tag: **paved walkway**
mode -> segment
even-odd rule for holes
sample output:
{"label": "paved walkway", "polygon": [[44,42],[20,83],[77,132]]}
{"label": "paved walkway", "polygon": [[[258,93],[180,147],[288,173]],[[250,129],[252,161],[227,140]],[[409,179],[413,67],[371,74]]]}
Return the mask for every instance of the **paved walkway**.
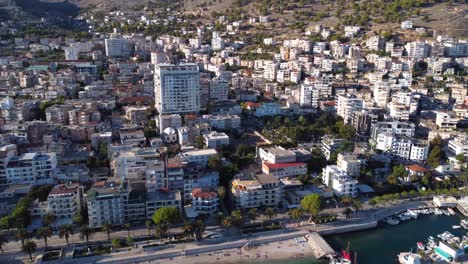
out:
{"label": "paved walkway", "polygon": [[[367,205],[363,206],[367,209],[359,211],[352,219],[346,219],[342,218],[335,222],[324,224],[320,224],[316,226],[311,225],[307,225],[300,227],[296,227],[295,223],[289,222],[286,226],[286,230],[295,230],[318,231],[341,229],[344,227],[358,227],[365,224],[374,223],[388,216],[410,209],[431,206],[427,201],[405,201],[404,203],[398,204],[388,204],[382,206],[392,206],[388,208],[371,207]],[[28,262],[27,257],[21,250],[21,242],[17,241],[10,241],[4,247],[4,253],[0,255],[0,263],[19,263]],[[49,246],[62,246],[69,254],[73,245],[84,243],[79,239],[79,235],[75,234],[69,239],[70,245],[64,247],[65,240],[55,235],[48,239]],[[238,234],[225,234],[225,237],[212,241],[213,244],[244,239],[246,237]],[[130,234],[134,239],[148,234],[147,229],[141,227],[130,231]],[[178,244],[171,250],[182,250],[188,248],[200,247],[199,243],[185,243]],[[90,242],[108,242],[107,235],[103,232],[97,232]],[[111,239],[116,238],[126,238],[128,235],[127,231],[116,231],[111,234]],[[34,239],[38,246],[36,255],[42,252],[44,245],[43,240]],[[211,226],[206,228],[208,232],[223,232],[219,226]],[[343,207],[338,209],[331,209],[326,211],[338,213],[343,211]],[[176,228],[170,231],[175,232]],[[262,237],[262,234],[257,235]]]}

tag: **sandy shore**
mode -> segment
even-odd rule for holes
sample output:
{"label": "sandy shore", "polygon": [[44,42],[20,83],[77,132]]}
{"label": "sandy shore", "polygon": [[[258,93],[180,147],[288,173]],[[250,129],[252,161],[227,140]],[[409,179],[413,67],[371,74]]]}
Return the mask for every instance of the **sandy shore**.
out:
{"label": "sandy shore", "polygon": [[243,263],[264,262],[268,262],[268,260],[276,260],[301,258],[313,256],[312,251],[307,242],[302,243],[298,243],[293,239],[266,244],[248,249],[235,249],[218,251],[194,255],[177,257],[169,259],[162,259],[143,263],[161,264],[169,262],[179,264],[196,264],[217,263],[221,263],[225,264],[230,263]]}

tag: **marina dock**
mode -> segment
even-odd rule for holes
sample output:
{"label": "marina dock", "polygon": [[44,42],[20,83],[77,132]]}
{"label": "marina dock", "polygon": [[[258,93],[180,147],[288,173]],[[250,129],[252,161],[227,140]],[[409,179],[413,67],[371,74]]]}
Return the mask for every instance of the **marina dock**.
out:
{"label": "marina dock", "polygon": [[313,253],[316,258],[321,258],[327,256],[331,256],[335,255],[335,252],[331,246],[323,239],[321,235],[315,232],[307,235],[306,235],[309,245],[312,249]]}

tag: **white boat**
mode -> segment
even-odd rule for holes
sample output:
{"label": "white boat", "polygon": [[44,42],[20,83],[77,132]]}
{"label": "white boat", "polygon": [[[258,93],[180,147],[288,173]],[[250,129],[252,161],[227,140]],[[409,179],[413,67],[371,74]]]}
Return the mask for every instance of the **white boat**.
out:
{"label": "white boat", "polygon": [[451,216],[452,215],[456,215],[456,212],[451,208],[447,208],[447,209]]}
{"label": "white boat", "polygon": [[429,240],[434,240],[434,237],[430,236],[429,235]]}
{"label": "white boat", "polygon": [[350,264],[353,263],[349,260],[345,258],[336,259],[332,258],[329,263],[330,264]]}
{"label": "white boat", "polygon": [[425,250],[425,247],[423,243],[421,242],[417,242],[417,245],[418,249],[423,250],[421,251]]}
{"label": "white boat", "polygon": [[386,223],[390,224],[391,225],[397,225],[399,224],[399,220],[395,219],[391,217],[385,219]]}
{"label": "white boat", "polygon": [[459,229],[462,227],[458,225],[453,225],[452,228],[455,229]]}

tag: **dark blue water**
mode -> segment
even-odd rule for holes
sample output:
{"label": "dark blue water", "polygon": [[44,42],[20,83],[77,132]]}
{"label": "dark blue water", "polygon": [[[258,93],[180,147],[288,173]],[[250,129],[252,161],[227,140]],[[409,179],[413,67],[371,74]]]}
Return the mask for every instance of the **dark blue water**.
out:
{"label": "dark blue water", "polygon": [[461,238],[467,232],[463,229],[454,230],[451,225],[459,225],[461,218],[458,216],[450,216],[420,215],[417,220],[409,220],[395,226],[383,225],[376,229],[326,237],[327,242],[337,251],[346,248],[349,242],[351,251],[357,252],[357,259],[359,264],[371,264],[375,263],[384,264],[392,264],[397,263],[397,255],[401,252],[409,252],[412,248],[414,253],[417,249],[416,243],[419,241],[425,242],[429,236],[435,237],[439,234],[448,231]]}

